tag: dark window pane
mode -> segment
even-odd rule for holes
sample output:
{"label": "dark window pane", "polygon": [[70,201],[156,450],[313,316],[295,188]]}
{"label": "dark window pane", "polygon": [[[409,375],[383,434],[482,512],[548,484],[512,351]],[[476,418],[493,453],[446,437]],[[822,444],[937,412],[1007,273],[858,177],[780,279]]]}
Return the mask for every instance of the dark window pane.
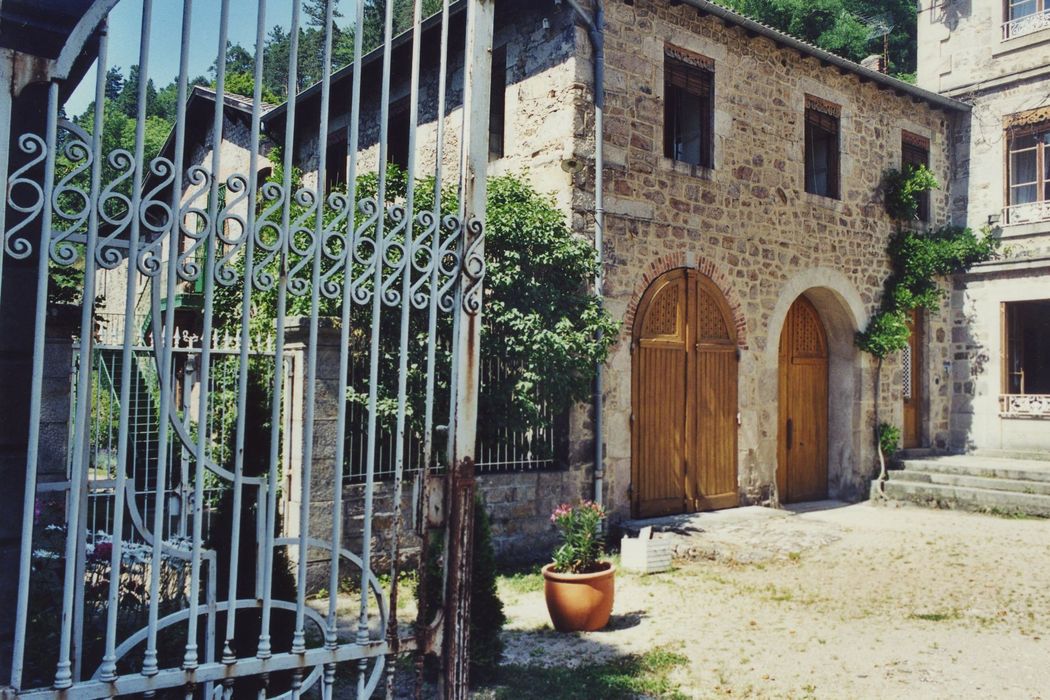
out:
{"label": "dark window pane", "polygon": [[1015,0],[1010,3],[1009,14],[1009,19],[1013,20],[1033,14],[1037,11],[1037,0]]}
{"label": "dark window pane", "polygon": [[1050,394],[1050,300],[1008,303],[1006,311],[1007,326],[1006,371],[1006,391],[1011,394]]}
{"label": "dark window pane", "polygon": [[407,169],[408,164],[409,148],[410,115],[407,103],[405,105],[391,106],[388,122],[388,162]]}
{"label": "dark window pane", "polygon": [[505,153],[505,98],[507,82],[506,77],[507,66],[506,61],[506,48],[502,47],[493,51],[492,55],[489,132],[489,150],[490,158],[495,159],[503,157]]}
{"label": "dark window pane", "polygon": [[838,184],[839,151],[838,146],[838,120],[832,116],[807,109],[805,132],[805,182],[806,192],[835,198],[839,197]]}
{"label": "dark window pane", "polygon": [[665,156],[675,160],[706,167],[713,167],[712,135],[713,125],[712,93],[713,89],[711,72],[668,58],[665,67]]}
{"label": "dark window pane", "polygon": [[346,180],[347,156],[347,141],[343,139],[338,139],[330,142],[326,153],[325,184],[328,191],[344,187]]}

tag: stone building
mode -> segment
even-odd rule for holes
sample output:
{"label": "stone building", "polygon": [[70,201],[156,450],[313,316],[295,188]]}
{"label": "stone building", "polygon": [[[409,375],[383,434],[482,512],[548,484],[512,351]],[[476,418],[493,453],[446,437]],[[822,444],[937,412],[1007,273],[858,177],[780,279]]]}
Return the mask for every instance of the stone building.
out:
{"label": "stone building", "polygon": [[[706,1],[609,3],[605,31],[605,301],[622,328],[607,364],[604,398],[604,499],[616,520],[634,516],[835,497],[862,499],[874,472],[874,362],[855,348],[854,337],[878,305],[889,267],[886,245],[894,228],[881,203],[880,181],[886,169],[924,161],[942,183],[924,213],[931,226],[950,221],[952,138],[965,128],[969,106],[841,59]],[[522,173],[554,197],[581,236],[594,237],[594,52],[572,9],[561,3],[506,3],[497,12],[491,174]],[[504,552],[534,548],[551,534],[547,517],[557,501],[593,495],[593,407],[579,406],[570,422],[569,447],[561,470],[485,475],[480,482]],[[949,442],[951,322],[946,308],[923,319],[908,357],[890,357],[883,367],[881,420],[904,426],[908,444],[947,448]],[[403,36],[393,51],[395,83],[391,86],[389,151],[392,159],[404,158],[404,104],[411,44]],[[437,112],[434,83],[423,69],[419,140],[433,138]],[[363,59],[363,114],[378,113],[378,55]],[[306,131],[295,148],[307,179],[315,178],[320,139]],[[461,55],[454,57],[448,123],[455,140],[462,80]],[[334,111],[326,147],[345,148],[346,117]],[[365,130],[360,163],[375,163],[377,133]],[[301,94],[296,108],[304,115],[317,103],[316,88]],[[348,83],[352,66],[334,76],[333,105]],[[424,26],[424,56],[438,39],[433,19]],[[267,115],[267,131],[280,133],[283,107]],[[462,16],[454,7],[452,32],[462,32]]]}
{"label": "stone building", "polygon": [[919,85],[972,104],[972,118],[960,122],[953,138],[953,173],[951,215],[955,222],[973,227],[994,226],[1001,235],[1004,247],[1001,259],[979,266],[956,280],[952,298],[952,397],[950,446],[955,450],[1046,451],[1050,446],[1050,285],[1050,7],[1042,0],[1003,3],[987,0],[960,3],[922,1],[919,16]]}
{"label": "stone building", "polygon": [[[623,324],[604,371],[601,495],[615,522],[629,517],[826,498],[863,499],[875,470],[875,361],[857,350],[853,340],[877,308],[890,266],[886,248],[895,225],[884,211],[880,185],[885,170],[907,163],[926,163],[942,184],[922,212],[928,225],[947,224],[960,207],[960,179],[953,175],[954,146],[968,127],[969,105],[857,65],[703,0],[640,0],[607,5],[605,18],[604,239],[604,299],[609,312]],[[560,2],[499,4],[494,41],[489,174],[518,173],[552,196],[580,236],[595,237],[594,50],[572,7]],[[594,406],[578,406],[569,418],[556,468],[481,474],[478,485],[493,519],[497,545],[504,555],[542,551],[553,536],[547,517],[558,502],[595,495]],[[882,364],[880,420],[903,427],[906,445],[948,449],[951,433],[953,355],[960,340],[946,301],[942,310],[915,318],[912,346]],[[319,87],[308,88],[297,97],[294,155],[307,185],[336,182],[343,171],[352,65],[333,75],[329,134],[318,135]],[[388,146],[389,159],[402,164],[407,154],[410,35],[394,41]],[[433,141],[438,115],[435,75],[439,17],[424,22],[418,144]],[[455,154],[461,114],[463,3],[452,6],[447,154]],[[362,115],[380,112],[381,52],[372,52],[362,62]],[[372,124],[362,131],[358,166],[376,168],[379,130]],[[263,131],[276,143],[283,138],[286,104],[263,115]],[[432,172],[428,148],[419,148],[418,172]],[[326,173],[317,172],[322,143],[328,154]]]}

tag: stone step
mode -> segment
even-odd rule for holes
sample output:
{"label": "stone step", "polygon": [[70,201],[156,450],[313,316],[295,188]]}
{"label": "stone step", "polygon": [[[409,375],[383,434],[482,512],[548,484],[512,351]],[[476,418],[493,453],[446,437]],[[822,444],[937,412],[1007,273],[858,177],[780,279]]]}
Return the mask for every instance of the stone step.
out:
{"label": "stone step", "polygon": [[1047,462],[1050,461],[1050,454],[1044,451],[1005,450],[1003,449],[976,449],[971,454],[976,457],[995,458],[1018,460]]}
{"label": "stone step", "polygon": [[1045,495],[1050,496],[1050,482],[1030,480],[1030,479],[1021,480],[1002,478],[992,478],[959,474],[921,471],[914,469],[907,469],[888,473],[890,480],[938,484],[990,490],[1020,493]]}
{"label": "stone step", "polygon": [[[885,483],[882,499],[943,508],[995,513],[1005,515],[1026,515],[1044,517],[1050,517],[1050,496],[1038,494],[1020,493],[1007,491],[892,479]],[[878,485],[873,483],[873,492],[878,490]]]}
{"label": "stone step", "polygon": [[1050,483],[1050,460],[1020,459],[971,455],[953,455],[922,459],[911,459],[903,461],[903,472],[914,471],[925,473],[951,474],[984,478]]}

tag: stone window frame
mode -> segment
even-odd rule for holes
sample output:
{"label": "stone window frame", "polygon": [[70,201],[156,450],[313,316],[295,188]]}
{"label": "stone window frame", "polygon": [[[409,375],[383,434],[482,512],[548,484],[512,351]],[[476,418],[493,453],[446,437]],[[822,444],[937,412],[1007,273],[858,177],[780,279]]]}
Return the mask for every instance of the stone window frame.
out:
{"label": "stone window frame", "polygon": [[[803,201],[841,212],[845,206],[844,196],[846,191],[845,185],[851,181],[854,174],[854,161],[851,155],[856,136],[851,126],[855,117],[853,102],[845,94],[810,76],[800,76],[797,91],[791,94],[790,109],[802,118],[797,119],[797,141],[800,150],[796,173],[799,185],[798,190]],[[818,98],[839,108],[839,176],[840,198],[833,198],[807,192],[805,188],[805,122],[804,117],[807,96]]]}
{"label": "stone window frame", "polygon": [[[663,66],[667,49],[671,47],[708,59],[714,67],[713,91],[716,96],[730,94],[728,62],[728,49],[724,43],[712,38],[701,35],[679,24],[657,19],[654,23],[653,35],[663,39],[643,42],[646,57],[652,66],[653,75],[652,96],[659,101],[661,117],[660,129],[662,138],[662,119],[664,95]],[[709,169],[671,160],[664,155],[662,144],[658,156],[658,167],[662,170],[704,179],[711,179],[714,172],[724,166],[725,142],[732,130],[732,114],[726,110],[727,102],[713,99],[713,112],[712,165]]]}
{"label": "stone window frame", "polygon": [[[806,93],[805,100],[803,149],[804,188],[807,193],[837,200],[842,200],[842,133],[841,106],[833,102]],[[809,189],[811,162],[810,142],[812,142],[811,133],[817,130],[834,139],[834,149],[829,155],[826,192],[818,192]]]}
{"label": "stone window frame", "polygon": [[[909,165],[914,167],[921,165],[932,171],[931,140],[928,136],[920,135],[908,129],[901,129],[901,169]],[[932,200],[931,193],[927,191],[919,196],[917,216],[919,221],[925,223],[932,221]]]}
{"label": "stone window frame", "polygon": [[[1005,205],[1008,209],[1014,206],[1037,205],[1050,202],[1050,176],[1047,172],[1050,168],[1050,108],[1044,108],[1009,115],[1006,119],[1004,139],[1005,147]],[[1035,180],[1030,183],[1013,184],[1011,163],[1014,153],[1033,150],[1036,156],[1035,171]],[[1013,200],[1013,191],[1016,187],[1032,185],[1036,188],[1035,198],[1032,202],[1015,204]],[[1014,149],[1014,141],[1017,137],[1046,135],[1042,141],[1029,148]]]}
{"label": "stone window frame", "polygon": [[[693,168],[709,170],[714,168],[715,149],[715,61],[709,57],[668,44],[665,46],[662,70],[663,76],[663,154],[665,159]],[[670,105],[668,91],[674,73],[690,73],[686,80],[701,83],[693,90],[688,87],[677,88],[708,102],[701,115],[701,133],[706,132],[706,138],[702,143],[698,163],[678,159],[669,153],[671,146],[669,139],[672,135],[672,129],[669,123],[669,113]],[[706,96],[699,93],[706,90]]]}

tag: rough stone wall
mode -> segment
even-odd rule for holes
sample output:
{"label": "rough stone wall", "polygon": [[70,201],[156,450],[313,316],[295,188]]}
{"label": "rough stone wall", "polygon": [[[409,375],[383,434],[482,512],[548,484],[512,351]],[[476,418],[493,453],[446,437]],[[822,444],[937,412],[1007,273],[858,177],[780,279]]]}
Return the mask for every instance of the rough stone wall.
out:
{"label": "rough stone wall", "polygon": [[[628,515],[631,474],[631,332],[637,305],[649,282],[670,269],[692,265],[716,281],[734,311],[741,349],[738,484],[742,502],[775,502],[777,427],[777,352],[781,327],[793,301],[805,293],[821,313],[831,344],[831,408],[829,490],[834,497],[862,498],[875,463],[873,444],[873,362],[853,347],[854,336],[877,306],[889,268],[886,246],[893,225],[883,210],[879,185],[884,170],[900,165],[902,129],[931,139],[931,167],[946,187],[932,195],[933,224],[948,221],[950,141],[956,117],[838,71],[677,4],[646,0],[607,6],[606,209],[607,308],[624,324],[608,364],[606,397],[607,501],[616,520]],[[581,237],[593,237],[594,188],[591,168],[569,174],[559,166],[569,157],[591,166],[594,143],[590,44],[566,14],[550,13],[551,29],[541,29],[542,10],[527,13],[532,22],[498,27],[496,46],[507,36],[508,70],[506,157],[492,162],[489,174],[526,171],[541,190],[552,189]],[[592,495],[591,409],[580,405],[571,417],[569,470],[542,474],[505,474],[480,477],[479,488],[493,517],[497,546],[508,557],[550,545],[549,511],[560,501]],[[706,55],[715,61],[715,163],[712,169],[693,169],[663,158],[663,67],[665,43]],[[841,105],[841,199],[835,200],[804,192],[803,116],[806,93]],[[925,364],[921,369],[930,387],[922,432],[924,444],[947,445],[950,396],[943,369],[950,353],[951,320],[946,308],[927,315]],[[902,412],[900,358],[891,356],[883,366],[881,420],[900,425]],[[420,127],[421,154],[433,139],[433,117]],[[363,145],[361,167],[374,159],[375,143]],[[449,128],[449,154],[454,153],[455,128]],[[425,171],[434,164],[423,154],[419,167]],[[446,118],[458,125],[458,106]],[[434,115],[432,94],[422,102]]]}
{"label": "rough stone wall", "polygon": [[1004,130],[1009,115],[1047,105],[1050,92],[1050,28],[1003,39],[1003,4],[992,0],[939,4],[924,0],[919,23],[919,84],[930,89],[939,89],[973,104],[972,114],[957,125],[952,144],[953,152],[951,217],[954,223],[980,228],[987,226],[990,217],[999,217],[995,232],[1003,241],[1001,258],[956,278],[951,298],[950,325],[951,354],[948,369],[952,389],[950,449],[957,451],[977,449],[1050,449],[1050,434],[1043,419],[1000,416],[999,396],[1003,382],[1001,306],[1003,302],[1050,298],[1050,221],[1016,224],[1007,217],[1007,141]]}
{"label": "rough stone wall", "polygon": [[[852,347],[853,332],[863,328],[877,305],[889,267],[885,247],[893,226],[882,208],[879,182],[886,168],[899,166],[902,128],[931,139],[931,167],[942,183],[948,183],[950,116],[819,63],[698,13],[692,8],[647,0],[630,5],[614,3],[607,8],[606,210],[607,305],[625,323],[609,363],[606,397],[608,500],[618,515],[627,514],[630,479],[630,339],[634,308],[650,279],[673,267],[694,265],[709,273],[741,316],[739,484],[744,501],[766,498],[775,479],[777,434],[777,351],[781,326],[793,299],[805,292],[821,312],[832,343],[830,494],[851,499],[862,496],[875,459],[870,439],[872,422],[872,362]],[[684,167],[663,157],[663,67],[665,43],[707,56],[715,61],[715,161],[712,169]],[[806,93],[841,105],[841,199],[835,200],[804,192],[804,102]],[[900,425],[902,397],[899,358],[890,357],[884,365],[881,419]],[[938,386],[931,397],[925,439],[935,443],[946,441],[947,391]],[[594,185],[589,181],[573,193],[577,230],[589,230]],[[947,191],[932,193],[933,220],[942,223],[948,215]],[[583,127],[576,151],[590,153],[589,108],[581,102]],[[589,83],[589,48],[579,41],[578,77]],[[946,351],[940,347],[927,352],[926,374],[940,378],[933,370]],[[934,314],[928,339],[944,341],[943,314]]]}

